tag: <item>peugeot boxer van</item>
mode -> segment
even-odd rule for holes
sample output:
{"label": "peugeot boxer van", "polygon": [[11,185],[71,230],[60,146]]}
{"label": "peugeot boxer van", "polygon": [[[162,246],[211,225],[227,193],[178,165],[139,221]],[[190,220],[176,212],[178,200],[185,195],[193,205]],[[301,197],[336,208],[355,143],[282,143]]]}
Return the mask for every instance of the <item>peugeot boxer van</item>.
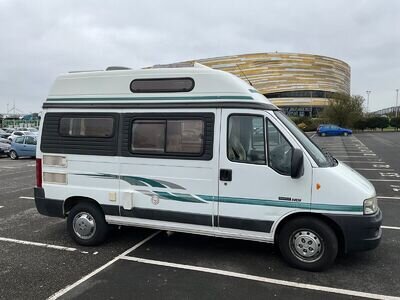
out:
{"label": "peugeot boxer van", "polygon": [[287,116],[250,85],[231,74],[198,65],[193,67],[132,70],[128,69],[69,73],[57,78],[43,106],[43,116],[37,150],[37,184],[35,188],[35,203],[40,214],[67,219],[67,229],[74,240],[81,245],[96,245],[105,240],[110,225],[134,226],[220,237],[250,240],[276,244],[285,260],[292,266],[306,270],[319,271],[332,264],[338,253],[373,249],[380,243],[382,214],[378,206],[375,190],[369,181],[346,165],[318,148]]}

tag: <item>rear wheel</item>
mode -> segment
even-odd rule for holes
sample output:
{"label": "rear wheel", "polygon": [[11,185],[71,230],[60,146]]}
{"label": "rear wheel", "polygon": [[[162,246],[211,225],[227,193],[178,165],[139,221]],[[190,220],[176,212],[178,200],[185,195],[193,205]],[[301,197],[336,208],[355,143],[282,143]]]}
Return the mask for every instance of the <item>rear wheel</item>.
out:
{"label": "rear wheel", "polygon": [[88,246],[92,246],[97,245],[103,242],[106,238],[109,228],[108,224],[106,223],[104,215],[101,209],[95,205],[87,202],[79,203],[72,208],[68,216],[67,223],[67,228],[70,235],[77,243],[83,245]]}
{"label": "rear wheel", "polygon": [[344,131],[343,136],[348,136],[348,134],[349,133],[345,132]]}
{"label": "rear wheel", "polygon": [[334,261],[338,252],[338,240],[333,230],[324,222],[318,219],[306,217],[301,217],[289,221],[281,230],[278,239],[279,246],[281,253],[284,258],[291,266],[308,271],[321,271],[329,267]]}
{"label": "rear wheel", "polygon": [[19,158],[16,152],[17,151],[11,150],[9,154],[10,158],[14,160],[17,160]]}

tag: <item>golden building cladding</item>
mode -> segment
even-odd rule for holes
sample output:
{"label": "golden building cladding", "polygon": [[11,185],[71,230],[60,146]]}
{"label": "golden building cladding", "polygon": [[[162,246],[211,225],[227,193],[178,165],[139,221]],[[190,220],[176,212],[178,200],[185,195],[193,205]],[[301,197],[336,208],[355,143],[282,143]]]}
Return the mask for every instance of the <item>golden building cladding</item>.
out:
{"label": "golden building cladding", "polygon": [[288,53],[259,53],[255,54],[247,54],[195,60],[212,68],[226,71],[234,74],[240,77],[244,80],[248,80],[258,91],[262,93],[275,104],[285,110],[288,114],[293,115],[315,115],[333,98],[335,93],[341,93],[350,94],[350,66],[346,63],[340,60],[334,58],[323,56],[306,54]]}

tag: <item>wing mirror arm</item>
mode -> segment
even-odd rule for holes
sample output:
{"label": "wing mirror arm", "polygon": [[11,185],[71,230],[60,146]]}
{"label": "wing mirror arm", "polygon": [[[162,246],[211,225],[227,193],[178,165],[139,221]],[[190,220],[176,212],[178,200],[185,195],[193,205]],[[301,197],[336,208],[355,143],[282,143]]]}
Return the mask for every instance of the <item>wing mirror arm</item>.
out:
{"label": "wing mirror arm", "polygon": [[299,149],[294,149],[292,153],[291,164],[291,177],[294,179],[300,178],[304,173],[304,158],[303,151]]}

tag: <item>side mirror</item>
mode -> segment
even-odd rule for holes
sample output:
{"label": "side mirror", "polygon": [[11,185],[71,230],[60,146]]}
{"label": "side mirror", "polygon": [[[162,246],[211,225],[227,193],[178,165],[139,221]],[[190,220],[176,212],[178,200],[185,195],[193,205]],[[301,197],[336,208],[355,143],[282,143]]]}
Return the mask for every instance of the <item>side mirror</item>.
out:
{"label": "side mirror", "polygon": [[291,177],[294,178],[300,178],[304,173],[304,159],[302,150],[298,149],[293,149],[291,161]]}

